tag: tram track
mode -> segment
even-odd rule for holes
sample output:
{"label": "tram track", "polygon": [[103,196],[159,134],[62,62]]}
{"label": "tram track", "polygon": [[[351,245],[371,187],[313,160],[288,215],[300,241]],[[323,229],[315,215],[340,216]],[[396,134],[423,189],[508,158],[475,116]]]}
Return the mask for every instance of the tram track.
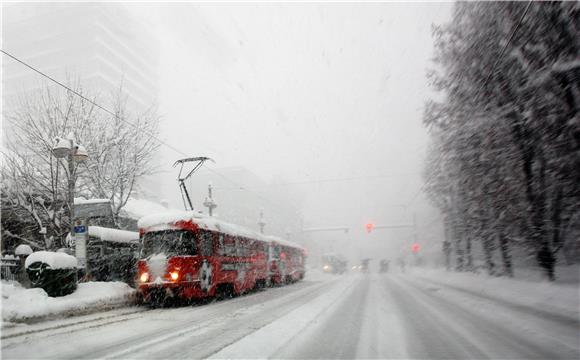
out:
{"label": "tram track", "polygon": [[[281,296],[270,297],[268,292],[258,293],[268,299],[261,299],[252,296],[236,299],[235,308],[227,311],[220,307],[196,320],[193,325],[175,324],[171,327],[157,332],[158,336],[151,339],[127,342],[120,351],[103,353],[103,357],[107,359],[133,357],[172,358],[178,357],[193,358],[205,358],[218,351],[229,344],[235,342],[275,320],[303,304],[303,299],[312,299],[325,292],[333,282],[328,282],[312,286],[316,284],[301,283],[281,288],[275,290],[288,290],[297,285],[303,285],[303,287],[292,292],[282,291]],[[226,301],[223,307],[229,307],[230,303]]]}
{"label": "tram track", "polygon": [[[34,358],[122,358],[141,353],[148,358],[151,350],[155,353],[164,353],[158,351],[177,341],[195,338],[194,343],[202,345],[206,338],[219,337],[214,334],[222,335],[220,341],[233,342],[266,323],[273,320],[283,313],[324,292],[334,281],[314,282],[304,281],[295,284],[256,292],[223,301],[218,301],[203,305],[186,306],[174,308],[151,309],[144,307],[126,309],[80,317],[76,319],[64,319],[3,330],[2,337],[2,354],[8,358],[19,358],[18,354],[35,354]],[[243,319],[260,318],[260,323],[252,323],[240,330],[240,327],[232,327],[227,324],[244,324]],[[214,341],[214,347],[203,347],[196,350],[209,351],[206,356],[220,349],[225,345]],[[73,348],[66,343],[73,333],[77,344]],[[41,345],[48,343],[60,345],[46,348]],[[93,338],[101,338],[103,341],[95,342]],[[200,357],[198,353],[192,357]]]}
{"label": "tram track", "polygon": [[[105,312],[95,313],[88,315],[76,316],[63,319],[54,319],[42,322],[35,322],[31,324],[17,324],[13,327],[2,328],[1,340],[41,333],[45,332],[49,332],[53,335],[61,333],[72,332],[88,328],[107,325],[112,323],[126,321],[136,317],[139,314],[151,310],[145,307],[127,307],[127,308],[111,310]],[[58,330],[64,330],[61,332]]]}

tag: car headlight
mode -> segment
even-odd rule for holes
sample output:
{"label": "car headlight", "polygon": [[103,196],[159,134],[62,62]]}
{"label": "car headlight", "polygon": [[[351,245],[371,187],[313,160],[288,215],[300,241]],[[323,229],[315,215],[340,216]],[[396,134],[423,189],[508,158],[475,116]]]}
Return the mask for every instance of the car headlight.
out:
{"label": "car headlight", "polygon": [[172,272],[171,271],[170,276],[173,281],[177,281],[179,277],[179,273],[177,272]]}

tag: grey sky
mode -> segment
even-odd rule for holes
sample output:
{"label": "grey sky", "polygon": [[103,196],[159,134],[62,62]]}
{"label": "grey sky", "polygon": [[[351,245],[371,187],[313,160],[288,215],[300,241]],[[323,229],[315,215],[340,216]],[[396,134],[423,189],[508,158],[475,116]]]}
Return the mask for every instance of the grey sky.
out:
{"label": "grey sky", "polygon": [[[160,109],[163,116],[163,137],[191,155],[208,155],[216,159],[218,166],[244,166],[269,181],[274,177],[281,177],[291,182],[321,179],[392,175],[402,176],[298,186],[306,194],[305,216],[322,216],[337,208],[338,197],[341,207],[352,209],[348,217],[368,218],[388,204],[407,203],[418,189],[427,136],[421,124],[422,106],[429,93],[425,75],[432,52],[431,24],[445,22],[450,13],[451,3],[284,4],[220,4],[206,5],[179,3],[168,5],[148,5],[135,10],[146,16],[161,40]],[[164,148],[164,163],[169,164],[177,155]],[[336,214],[323,222],[343,221],[344,216]]]}
{"label": "grey sky", "polygon": [[[421,123],[423,105],[430,92],[427,86],[426,72],[433,52],[431,26],[448,20],[453,3],[233,3],[197,4],[182,2],[178,3],[127,3],[126,8],[146,23],[150,30],[140,34],[158,54],[158,103],[162,118],[161,137],[190,156],[206,155],[216,159],[215,169],[234,166],[246,168],[270,183],[301,183],[273,188],[280,199],[285,198],[299,206],[307,225],[353,225],[371,221],[378,223],[408,221],[412,210],[419,211],[420,222],[429,222],[433,215],[422,200],[414,203],[412,208],[404,209],[400,204],[407,204],[419,190],[422,183],[420,174],[427,145],[427,134]],[[175,207],[181,206],[172,163],[182,156],[162,146],[159,153],[160,173],[148,184]],[[216,198],[228,196],[227,189],[216,189]],[[327,179],[352,179],[342,181],[308,182]]]}

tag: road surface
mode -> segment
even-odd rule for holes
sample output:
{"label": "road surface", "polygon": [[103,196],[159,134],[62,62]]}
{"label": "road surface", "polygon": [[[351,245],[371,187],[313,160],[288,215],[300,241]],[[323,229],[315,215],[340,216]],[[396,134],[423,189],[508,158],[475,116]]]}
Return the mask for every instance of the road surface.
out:
{"label": "road surface", "polygon": [[579,359],[579,320],[503,301],[497,301],[471,291],[434,283],[409,274],[353,274],[341,276],[329,276],[250,294],[233,299],[207,304],[165,309],[129,308],[2,329],[2,359],[49,358],[67,359],[120,358],[296,358],[301,359],[324,358],[350,359],[354,358],[473,359],[495,358],[510,359]]}

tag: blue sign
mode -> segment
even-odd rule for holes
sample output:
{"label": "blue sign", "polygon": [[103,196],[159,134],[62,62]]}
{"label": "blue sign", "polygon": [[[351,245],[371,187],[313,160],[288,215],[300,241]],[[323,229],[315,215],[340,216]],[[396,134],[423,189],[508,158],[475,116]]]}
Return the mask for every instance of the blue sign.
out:
{"label": "blue sign", "polygon": [[86,230],[86,226],[84,225],[80,225],[82,226],[75,226],[74,229],[75,233],[84,233],[88,230]]}

